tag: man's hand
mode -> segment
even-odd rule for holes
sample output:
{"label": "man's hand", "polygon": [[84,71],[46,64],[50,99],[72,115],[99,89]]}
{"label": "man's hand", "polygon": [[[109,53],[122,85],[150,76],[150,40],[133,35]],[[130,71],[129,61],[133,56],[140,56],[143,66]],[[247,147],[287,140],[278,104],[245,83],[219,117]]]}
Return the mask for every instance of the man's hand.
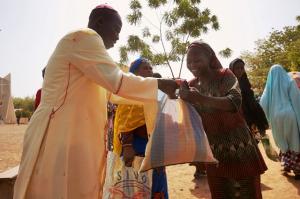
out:
{"label": "man's hand", "polygon": [[174,99],[176,98],[175,92],[178,87],[179,87],[177,83],[176,84],[175,80],[169,79],[160,79],[156,80],[158,81],[158,87],[162,92],[166,93],[169,97],[169,98]]}

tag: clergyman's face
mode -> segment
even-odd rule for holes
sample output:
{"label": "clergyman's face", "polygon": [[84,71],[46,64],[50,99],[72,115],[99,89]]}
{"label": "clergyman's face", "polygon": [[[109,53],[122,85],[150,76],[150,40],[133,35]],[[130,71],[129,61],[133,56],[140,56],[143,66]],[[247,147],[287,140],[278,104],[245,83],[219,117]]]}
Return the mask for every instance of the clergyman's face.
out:
{"label": "clergyman's face", "polygon": [[209,69],[209,58],[206,53],[204,53],[202,49],[195,47],[193,47],[189,49],[187,53],[187,67],[190,71],[195,77],[198,77],[207,73]]}
{"label": "clergyman's face", "polygon": [[103,20],[102,24],[99,26],[99,30],[97,32],[99,33],[103,40],[106,49],[112,48],[116,42],[119,38],[119,34],[121,30],[122,26],[122,22],[120,17],[119,14],[116,13],[109,17],[109,19]]}

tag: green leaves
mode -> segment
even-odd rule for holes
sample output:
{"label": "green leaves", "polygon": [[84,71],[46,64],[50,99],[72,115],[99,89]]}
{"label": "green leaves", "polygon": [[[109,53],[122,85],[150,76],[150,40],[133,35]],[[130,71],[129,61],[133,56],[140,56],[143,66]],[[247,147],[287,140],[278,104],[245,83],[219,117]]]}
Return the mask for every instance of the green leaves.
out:
{"label": "green leaves", "polygon": [[165,5],[167,2],[167,0],[148,0],[148,6],[151,8],[157,8],[161,6],[161,5]]}
{"label": "green leaves", "polygon": [[174,33],[173,35],[172,31],[166,31],[165,33],[165,37],[167,41],[169,41],[173,39],[174,37]]}
{"label": "green leaves", "polygon": [[220,27],[219,24],[217,17],[217,16],[214,15],[211,17],[212,27],[214,30],[219,30]]}
{"label": "green leaves", "polygon": [[154,55],[153,56],[151,60],[153,65],[165,65],[168,59],[168,57],[162,53],[158,53]]}
{"label": "green leaves", "polygon": [[191,3],[194,4],[198,4],[202,1],[200,0],[191,0]]}
{"label": "green leaves", "polygon": [[244,52],[242,57],[246,62],[250,71],[249,75],[252,81],[255,82],[254,87],[260,92],[264,91],[263,90],[267,75],[270,67],[275,64],[280,64],[284,66],[287,71],[300,71],[300,29],[296,26],[287,26],[280,30],[273,30],[267,37],[256,42],[256,48],[254,52]]}
{"label": "green leaves", "polygon": [[145,27],[143,30],[143,34],[142,32],[143,36],[144,37],[150,37],[151,35],[150,31],[148,27]]}
{"label": "green leaves", "polygon": [[147,44],[136,35],[130,35],[127,41],[127,46],[121,46],[119,50],[120,56],[120,63],[123,64],[127,62],[128,62],[128,53],[138,53],[142,56],[149,59],[150,60],[152,60],[153,56],[153,54],[151,50],[150,51],[150,46]]}
{"label": "green leaves", "polygon": [[146,47],[148,45],[144,43],[143,40],[141,40],[138,36],[134,35],[130,35],[128,41],[128,48],[132,50],[133,51],[137,51],[142,49]]}
{"label": "green leaves", "polygon": [[152,42],[154,43],[158,43],[160,40],[160,36],[156,35],[155,34],[152,38]]}
{"label": "green leaves", "polygon": [[[138,28],[138,25],[146,22],[148,22],[157,29],[151,29],[147,27],[143,28],[140,36],[138,35],[129,35],[129,37],[126,45],[121,47],[120,50],[121,63],[127,62],[129,53],[132,54],[139,54],[147,58],[155,65],[168,65],[173,74],[170,62],[180,62],[182,69],[182,66],[187,47],[191,39],[195,40],[195,39],[206,33],[211,29],[216,30],[220,29],[217,17],[211,13],[211,11],[207,8],[201,8],[200,4],[201,0],[176,0],[172,1],[162,0],[147,0],[142,5],[140,0],[131,0],[130,5],[131,12],[127,17],[128,22]],[[143,17],[145,7],[146,8],[151,10],[151,17],[147,16]],[[223,52],[226,57],[230,54],[229,50]],[[160,18],[158,22],[154,22],[156,18]],[[154,19],[153,16],[157,16]]]}
{"label": "green leaves", "polygon": [[19,117],[26,117],[30,118],[34,111],[34,98],[32,97],[27,97],[23,98],[16,97],[12,99],[14,100],[13,101],[14,107],[17,109],[21,109],[16,111],[16,116]]}
{"label": "green leaves", "polygon": [[142,7],[139,1],[137,0],[132,0],[130,3],[130,8],[132,9],[132,13],[127,16],[127,18],[128,22],[132,25],[135,25],[141,21],[142,14],[140,10],[141,10]]}
{"label": "green leaves", "polygon": [[232,50],[230,48],[226,48],[226,49],[220,51],[219,54],[221,56],[225,58],[227,58],[231,57],[232,53]]}
{"label": "green leaves", "polygon": [[217,30],[219,29],[219,24],[216,16],[215,15],[211,15],[211,11],[207,8],[202,11],[198,8],[198,5],[193,5],[190,1],[186,0],[182,1],[181,1],[179,5],[173,9],[170,13],[165,14],[166,18],[165,20],[167,25],[171,27],[176,25],[176,27],[174,27],[174,31],[178,34],[188,34],[192,37],[196,38],[198,37],[203,33],[207,33],[209,29],[207,25],[211,24],[212,29]]}
{"label": "green leaves", "polygon": [[128,50],[125,46],[121,46],[123,47],[120,47],[119,51],[120,55],[120,63],[124,63],[128,62]]}
{"label": "green leaves", "polygon": [[129,22],[132,26],[133,24],[135,25],[140,22],[142,16],[141,12],[137,11],[136,11],[131,14],[127,16],[128,23]]}
{"label": "green leaves", "polygon": [[174,38],[171,42],[172,50],[172,54],[182,55],[186,54],[186,51],[189,44],[188,42],[183,42],[178,38]]}
{"label": "green leaves", "polygon": [[139,1],[137,0],[132,0],[130,3],[130,9],[134,10],[138,10],[142,8],[142,7]]}

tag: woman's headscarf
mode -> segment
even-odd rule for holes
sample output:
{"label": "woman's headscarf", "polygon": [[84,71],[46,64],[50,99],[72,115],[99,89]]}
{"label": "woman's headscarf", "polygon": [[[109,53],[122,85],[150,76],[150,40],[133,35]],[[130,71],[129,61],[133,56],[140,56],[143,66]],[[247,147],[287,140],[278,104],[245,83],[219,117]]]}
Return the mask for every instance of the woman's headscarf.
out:
{"label": "woman's headscarf", "polygon": [[[142,105],[132,105],[120,104],[117,109],[116,112],[114,122],[114,126],[113,147],[113,151],[116,153],[120,155],[122,150],[122,145],[120,141],[120,137],[121,133],[128,132],[129,132],[135,129],[144,125],[145,125],[145,122],[144,109]],[[148,60],[144,58],[140,57],[131,63],[131,65],[129,69],[129,72],[134,73],[136,72],[142,63],[148,62]]]}
{"label": "woman's headscarf", "polygon": [[284,104],[291,104],[293,109],[296,114],[299,126],[300,128],[300,92],[295,82],[287,73],[281,65],[275,65],[271,67],[269,72],[265,88],[261,98],[260,102],[268,118],[272,118],[274,114],[277,114],[275,109],[279,109],[284,108]]}
{"label": "woman's headscarf", "polygon": [[[251,85],[246,73],[246,71],[238,80],[242,93],[243,91],[246,95],[247,93],[252,91],[251,89]],[[234,73],[234,68],[235,64],[239,62],[244,64],[245,66],[245,62],[242,59],[238,58],[237,58],[232,61],[231,61],[229,65],[229,69]]]}
{"label": "woman's headscarf", "polygon": [[137,71],[135,70],[139,70],[138,69],[142,63],[148,62],[148,60],[142,57],[139,58],[132,62],[130,68],[129,67],[129,72],[134,73]]}
{"label": "woman's headscarf", "polygon": [[289,88],[292,80],[291,78],[283,68],[281,65],[275,65],[270,68],[270,70],[268,74],[266,85],[264,91],[260,100],[260,104],[261,104],[268,118],[272,117],[275,108],[282,108],[281,104],[290,103],[289,98]]}
{"label": "woman's headscarf", "polygon": [[[291,135],[295,133],[299,135],[300,129],[300,92],[295,82],[287,73],[281,65],[273,65],[268,74],[266,85],[260,101],[260,103],[265,112],[267,117],[270,122],[275,141],[284,152],[288,149],[300,152],[300,147],[299,140],[294,146],[295,140],[289,136],[282,136],[285,135]],[[292,115],[292,118],[286,117],[291,120],[289,125],[280,123],[281,122],[277,118],[281,113],[285,113],[288,115]],[[287,141],[290,143],[285,142],[286,139],[291,139]],[[293,122],[297,122],[297,124],[291,123]],[[294,127],[298,128],[295,131]]]}
{"label": "woman's headscarf", "polygon": [[206,54],[210,56],[210,65],[211,69],[219,69],[223,68],[220,62],[216,56],[216,55],[213,49],[206,43],[198,40],[193,42],[188,46],[188,50],[193,47],[196,47],[201,49],[205,51]]}
{"label": "woman's headscarf", "polygon": [[229,65],[230,70],[233,71],[234,67],[234,63],[235,64],[239,62],[243,63],[245,66],[245,62],[241,59],[239,58],[235,58],[237,59],[232,60]]}
{"label": "woman's headscarf", "polygon": [[[258,104],[255,98],[253,90],[252,90],[250,82],[247,76],[247,75],[246,71],[238,80],[242,95],[242,108],[244,115],[244,116],[249,127],[253,124],[255,124],[258,128],[260,132],[264,132],[268,127],[268,122],[264,113],[261,106]],[[236,63],[243,63],[245,66],[245,62],[241,59],[237,58],[230,62],[229,68],[234,74],[234,68]]]}

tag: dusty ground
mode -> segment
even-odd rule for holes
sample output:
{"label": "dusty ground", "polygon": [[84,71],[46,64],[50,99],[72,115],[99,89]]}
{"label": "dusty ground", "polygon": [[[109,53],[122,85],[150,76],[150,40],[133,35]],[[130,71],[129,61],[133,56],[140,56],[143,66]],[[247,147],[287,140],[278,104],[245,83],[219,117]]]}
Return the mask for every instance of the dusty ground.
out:
{"label": "dusty ground", "polygon": [[0,172],[4,171],[4,170],[15,166],[18,165],[21,157],[22,145],[24,132],[26,128],[26,125],[0,125]]}
{"label": "dusty ground", "polygon": [[[168,173],[169,193],[171,199],[192,199],[196,198],[209,199],[210,197],[210,193],[205,176],[204,178],[198,181],[193,180],[194,167],[189,166],[185,164],[185,165],[172,166],[167,169]],[[279,163],[273,162],[266,157],[261,145],[260,147],[261,150],[269,169],[262,177],[262,182],[263,198],[268,199],[300,199],[300,181],[293,180],[293,176],[286,176],[282,175],[281,168]],[[0,172],[17,165],[20,160],[23,137],[26,126],[24,125],[16,126],[18,125],[0,125]]]}
{"label": "dusty ground", "polygon": [[[293,175],[287,176],[282,175],[280,163],[271,161],[266,157],[265,153],[261,144],[258,144],[261,152],[269,169],[262,175],[261,184],[263,196],[264,199],[300,199],[300,181],[294,180]],[[210,199],[210,193],[206,178],[204,176],[202,180],[196,181],[193,180],[194,167],[186,165],[177,165],[179,166],[168,167],[168,178],[170,198],[173,199],[195,199],[193,198]],[[268,133],[271,138],[271,131],[268,131]],[[275,145],[272,139],[273,147]]]}

